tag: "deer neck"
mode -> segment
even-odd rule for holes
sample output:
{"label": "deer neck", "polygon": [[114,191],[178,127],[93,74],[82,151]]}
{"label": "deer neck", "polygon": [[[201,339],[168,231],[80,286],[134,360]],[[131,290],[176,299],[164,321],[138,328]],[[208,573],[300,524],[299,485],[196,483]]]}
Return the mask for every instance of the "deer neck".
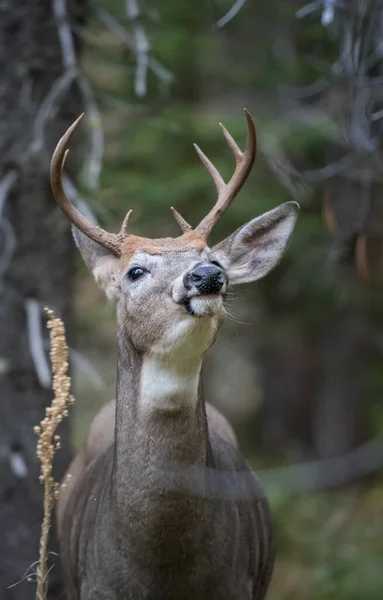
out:
{"label": "deer neck", "polygon": [[187,467],[205,467],[208,440],[205,409],[200,378],[203,357],[180,351],[172,354],[163,352],[146,354],[139,352],[127,337],[118,336],[118,354],[115,447],[113,471],[113,493],[118,517],[123,521],[127,514],[134,514],[139,518],[141,509],[155,514],[157,519],[166,518],[161,512],[163,506],[169,512],[166,502],[166,492],[172,495],[166,475],[170,469],[181,470]]}

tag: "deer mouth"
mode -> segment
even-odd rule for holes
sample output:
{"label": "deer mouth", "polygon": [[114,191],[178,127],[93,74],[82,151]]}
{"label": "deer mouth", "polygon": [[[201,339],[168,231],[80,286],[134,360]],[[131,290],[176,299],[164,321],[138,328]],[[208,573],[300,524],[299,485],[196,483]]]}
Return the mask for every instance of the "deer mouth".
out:
{"label": "deer mouth", "polygon": [[202,294],[190,297],[184,300],[183,304],[187,313],[194,317],[212,317],[216,315],[221,311],[223,303],[223,299],[221,294]]}

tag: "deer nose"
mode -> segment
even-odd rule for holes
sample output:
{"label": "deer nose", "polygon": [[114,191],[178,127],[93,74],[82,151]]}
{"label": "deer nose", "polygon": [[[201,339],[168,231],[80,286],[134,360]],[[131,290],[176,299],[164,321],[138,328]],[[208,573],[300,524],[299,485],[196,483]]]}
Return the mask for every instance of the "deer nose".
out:
{"label": "deer nose", "polygon": [[225,282],[225,275],[219,268],[213,265],[207,265],[203,266],[199,266],[189,273],[186,274],[184,278],[184,286],[189,289],[193,286],[202,294],[218,294],[221,290]]}

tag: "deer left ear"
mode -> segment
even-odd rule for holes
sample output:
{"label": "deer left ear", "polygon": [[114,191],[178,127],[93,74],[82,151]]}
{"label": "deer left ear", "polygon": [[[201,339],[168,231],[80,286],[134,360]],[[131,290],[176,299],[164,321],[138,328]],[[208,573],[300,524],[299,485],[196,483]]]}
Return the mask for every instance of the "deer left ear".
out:
{"label": "deer left ear", "polygon": [[217,245],[213,249],[214,258],[223,265],[229,278],[229,283],[236,284],[250,282],[260,279],[266,275],[278,264],[286,249],[289,238],[293,230],[300,205],[294,202],[287,202],[251,221],[240,228],[230,236]]}
{"label": "deer left ear", "polygon": [[81,253],[85,262],[92,273],[97,283],[104,291],[109,299],[116,302],[119,291],[118,266],[118,258],[109,250],[83,233],[72,224],[72,232],[75,242]]}

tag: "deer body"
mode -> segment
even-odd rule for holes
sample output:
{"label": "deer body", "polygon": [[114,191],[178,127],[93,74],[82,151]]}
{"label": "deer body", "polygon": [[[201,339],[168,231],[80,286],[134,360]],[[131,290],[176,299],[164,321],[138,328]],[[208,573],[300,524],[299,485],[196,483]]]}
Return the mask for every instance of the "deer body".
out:
{"label": "deer body", "polygon": [[225,129],[225,135],[236,156],[237,168],[232,181],[226,185],[206,157],[198,151],[219,189],[219,199],[216,206],[194,231],[177,213],[174,213],[184,232],[179,238],[149,240],[125,234],[129,213],[119,234],[108,234],[87,222],[66,199],[61,186],[61,172],[66,144],[73,130],[73,126],[60,142],[52,161],[52,184],[57,201],[73,222],[75,240],[96,279],[116,306],[118,357],[116,402],[103,409],[92,425],[88,441],[69,469],[73,479],[58,504],[59,538],[68,600],[264,600],[274,559],[268,506],[258,482],[239,452],[233,432],[222,415],[205,403],[202,393],[201,372],[204,355],[214,342],[224,317],[223,299],[229,284],[253,280],[263,276],[277,263],[285,248],[296,218],[296,203],[288,203],[250,222],[212,249],[207,244],[208,233],[246,178],[254,159],[256,131],[248,116],[249,139],[246,151],[242,153]]}
{"label": "deer body", "polygon": [[[213,431],[208,434],[202,397],[190,397],[191,402],[180,409],[173,409],[178,396],[169,397],[169,412],[152,406],[153,396],[139,399],[150,405],[140,417],[136,412],[135,379],[142,375],[142,359],[131,348],[128,354],[119,347],[118,389],[116,407],[116,442],[97,457],[89,456],[70,495],[61,528],[61,557],[67,577],[68,598],[89,600],[93,598],[112,599],[153,599],[247,599],[263,597],[271,573],[273,553],[270,536],[267,504],[256,480],[251,481],[254,499],[252,503],[209,498],[209,491],[200,479],[195,495],[178,490],[157,473],[173,463],[198,468],[197,477],[202,474],[205,467],[227,470],[247,468],[236,448]],[[81,596],[78,590],[82,566],[86,564],[86,575],[81,584]],[[138,369],[131,370],[132,355]],[[187,398],[181,389],[181,403]],[[237,543],[248,537],[250,543]],[[253,595],[258,584],[258,595]],[[258,555],[257,546],[263,549]]]}

